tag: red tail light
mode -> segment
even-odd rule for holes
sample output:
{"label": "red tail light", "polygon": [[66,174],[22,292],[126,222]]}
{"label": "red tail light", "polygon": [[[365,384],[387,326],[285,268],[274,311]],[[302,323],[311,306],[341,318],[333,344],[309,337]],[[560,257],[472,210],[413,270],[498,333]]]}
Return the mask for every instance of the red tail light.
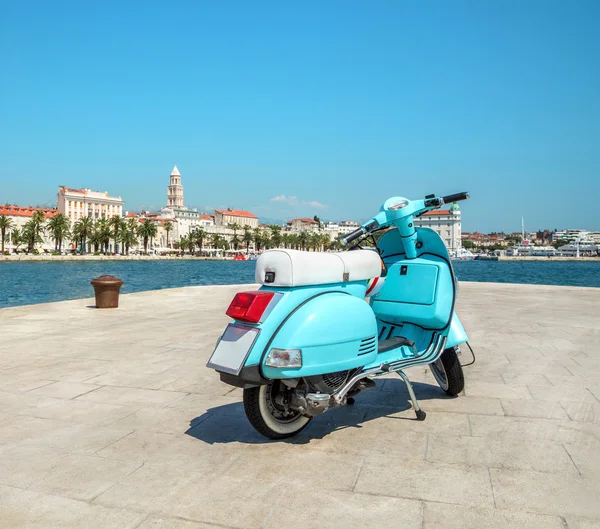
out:
{"label": "red tail light", "polygon": [[250,291],[237,293],[226,312],[227,315],[236,320],[246,322],[255,323],[259,323],[264,312],[274,296],[274,292],[260,291]]}

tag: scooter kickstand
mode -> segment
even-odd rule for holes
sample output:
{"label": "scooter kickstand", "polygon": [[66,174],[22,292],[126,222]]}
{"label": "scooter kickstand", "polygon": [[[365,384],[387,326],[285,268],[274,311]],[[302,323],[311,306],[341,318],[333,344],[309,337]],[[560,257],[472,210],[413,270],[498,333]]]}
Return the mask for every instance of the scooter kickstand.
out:
{"label": "scooter kickstand", "polygon": [[426,417],[426,413],[421,409],[416,397],[410,381],[407,375],[402,371],[400,370],[395,372],[402,378],[405,383],[411,399],[416,415],[417,421],[423,421]]}

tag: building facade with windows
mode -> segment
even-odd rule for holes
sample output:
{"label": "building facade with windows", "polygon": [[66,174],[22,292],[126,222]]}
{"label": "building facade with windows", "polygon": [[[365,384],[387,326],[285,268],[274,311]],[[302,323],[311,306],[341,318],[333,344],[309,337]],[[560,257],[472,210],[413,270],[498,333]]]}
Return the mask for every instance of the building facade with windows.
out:
{"label": "building facade with windows", "polygon": [[104,217],[109,218],[115,216],[122,216],[123,201],[121,197],[115,197],[111,196],[106,192],[99,192],[84,188],[80,189],[73,189],[66,186],[58,186],[57,206],[58,212],[66,215],[73,224],[82,217],[90,217],[95,220]]}
{"label": "building facade with windows", "polygon": [[[45,222],[60,212],[55,208],[27,207],[26,206],[8,205],[0,205],[0,215],[4,215],[10,219],[11,223],[10,228],[6,231],[5,238],[5,250],[12,251],[17,249],[17,245],[13,243],[12,236],[12,230],[16,229],[21,231],[26,223],[32,219],[33,215],[36,211],[43,211]],[[44,230],[41,234],[43,241],[41,244],[37,244],[36,247],[48,251],[54,249],[54,245],[50,233]],[[18,247],[21,251],[26,247],[26,243],[21,243]]]}
{"label": "building facade with windows", "polygon": [[458,204],[452,204],[449,210],[435,210],[427,212],[420,216],[414,219],[414,223],[415,227],[429,228],[436,232],[443,240],[449,252],[455,252],[461,248],[461,212]]}
{"label": "building facade with windows", "polygon": [[313,219],[307,218],[296,218],[287,222],[287,226],[286,226],[289,231],[302,232],[300,231],[317,232],[319,229],[319,223]]}
{"label": "building facade with windows", "polygon": [[241,210],[233,210],[229,208],[225,210],[215,210],[214,215],[216,226],[220,226],[227,227],[233,224],[238,224],[242,229],[245,225],[252,229],[258,228],[258,217],[249,212]]}

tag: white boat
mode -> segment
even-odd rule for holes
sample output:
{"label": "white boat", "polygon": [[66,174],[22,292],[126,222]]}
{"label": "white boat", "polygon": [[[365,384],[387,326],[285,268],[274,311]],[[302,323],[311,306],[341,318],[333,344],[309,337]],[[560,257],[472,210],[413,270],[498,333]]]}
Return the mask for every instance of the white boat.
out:
{"label": "white boat", "polygon": [[474,259],[474,255],[469,251],[463,248],[460,248],[456,251],[451,253],[450,256],[451,260],[457,261],[472,260]]}

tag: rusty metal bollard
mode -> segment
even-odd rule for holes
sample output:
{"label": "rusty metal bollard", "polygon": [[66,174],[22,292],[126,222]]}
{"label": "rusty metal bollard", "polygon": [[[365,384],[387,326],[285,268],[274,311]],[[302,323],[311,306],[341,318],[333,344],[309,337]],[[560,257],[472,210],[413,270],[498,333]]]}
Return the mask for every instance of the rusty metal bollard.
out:
{"label": "rusty metal bollard", "polygon": [[96,308],[117,308],[118,306],[120,288],[125,283],[120,279],[111,275],[102,275],[92,280],[90,284],[94,287],[96,303]]}

